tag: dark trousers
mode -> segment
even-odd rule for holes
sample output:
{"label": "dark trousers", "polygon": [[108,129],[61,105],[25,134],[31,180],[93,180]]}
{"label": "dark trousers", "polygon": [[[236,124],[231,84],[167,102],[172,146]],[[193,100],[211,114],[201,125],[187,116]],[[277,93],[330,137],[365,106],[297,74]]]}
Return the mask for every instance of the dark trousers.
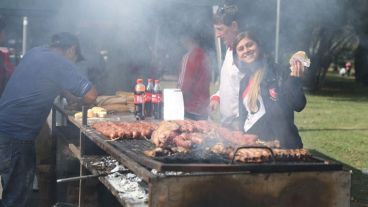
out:
{"label": "dark trousers", "polygon": [[206,120],[208,119],[208,115],[199,115],[188,112],[185,112],[184,117],[185,115],[185,118],[193,120]]}
{"label": "dark trousers", "polygon": [[3,187],[3,191],[2,198],[0,201],[0,207],[25,207],[30,206],[29,200],[32,192],[32,188],[35,171],[36,160],[35,147],[34,141],[25,141],[19,140],[5,136],[0,134],[0,167],[1,183]]}

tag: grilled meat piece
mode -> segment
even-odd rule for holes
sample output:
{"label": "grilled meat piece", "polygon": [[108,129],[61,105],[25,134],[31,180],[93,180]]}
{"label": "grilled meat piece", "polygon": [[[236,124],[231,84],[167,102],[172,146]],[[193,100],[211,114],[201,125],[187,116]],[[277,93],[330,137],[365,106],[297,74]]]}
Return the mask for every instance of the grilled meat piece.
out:
{"label": "grilled meat piece", "polygon": [[256,142],[257,146],[265,146],[271,148],[280,148],[280,142],[279,140],[267,141],[259,140],[259,138]]}
{"label": "grilled meat piece", "polygon": [[223,143],[218,143],[214,145],[210,148],[210,151],[216,154],[225,154],[226,152],[225,147]]}
{"label": "grilled meat piece", "polygon": [[172,155],[174,153],[187,153],[188,151],[188,149],[183,147],[178,147],[166,148],[162,148],[158,147],[151,150],[148,150],[144,151],[144,154],[149,157],[153,157],[168,156]]}
{"label": "grilled meat piece", "polygon": [[[242,149],[238,150],[235,156],[235,160],[241,162],[257,162],[255,163],[271,161],[271,154],[269,150],[263,149],[253,148],[250,148],[246,149]],[[273,149],[274,156],[276,160],[283,161],[296,161],[308,158],[312,155],[305,149]],[[229,157],[231,160],[234,155],[234,151],[230,153],[229,152]]]}
{"label": "grilled meat piece", "polygon": [[273,150],[276,157],[283,157],[296,158],[296,159],[300,158],[304,158],[309,157],[311,156],[310,152],[306,149],[275,149]]}
{"label": "grilled meat piece", "polygon": [[199,133],[191,133],[190,135],[190,139],[194,145],[195,144],[199,145],[201,144],[206,140],[204,139],[211,138],[206,135],[207,134]]}
{"label": "grilled meat piece", "polygon": [[205,134],[209,133],[213,131],[217,128],[219,127],[214,124],[207,121],[201,120],[196,122],[197,123],[196,127],[197,125],[197,130],[202,133],[206,133]]}
{"label": "grilled meat piece", "polygon": [[172,141],[174,137],[175,137],[179,134],[177,133],[180,128],[180,124],[179,126],[176,122],[170,121],[162,121],[159,125],[157,129],[152,133],[151,140],[157,147],[163,147],[168,144],[168,142]]}
{"label": "grilled meat piece", "polygon": [[195,130],[193,121],[187,120],[174,120],[176,121],[172,121],[175,122],[179,127],[178,131],[185,133],[183,132],[190,133],[195,131],[193,130]]}
{"label": "grilled meat piece", "polygon": [[165,121],[161,122],[158,128],[152,133],[151,140],[157,147],[169,147],[170,145],[183,147],[188,149],[193,148],[194,144],[198,145],[204,142],[204,140],[210,137],[209,135],[202,132],[203,131],[209,132],[209,125],[204,126],[206,125],[202,122],[199,128],[198,122],[194,121],[184,120],[177,120],[175,121]]}
{"label": "grilled meat piece", "polygon": [[252,134],[246,134],[240,131],[230,131],[230,130],[226,128],[218,127],[216,130],[217,135],[218,133],[218,137],[222,138],[227,141],[239,146],[249,145],[253,145],[256,144],[257,138],[257,136]]}
{"label": "grilled meat piece", "polygon": [[[253,162],[257,163],[261,162],[270,161],[271,157],[271,153],[268,150],[264,149],[253,148],[249,148],[247,149],[242,149],[238,150],[235,156],[234,160],[242,162],[247,162],[245,163]],[[229,154],[229,157],[231,160],[234,155],[234,152],[233,152]]]}
{"label": "grilled meat piece", "polygon": [[95,123],[91,126],[94,128],[98,131],[102,133],[102,134],[110,139],[113,139],[119,137],[118,129],[119,127],[115,124],[112,122],[99,122]]}
{"label": "grilled meat piece", "polygon": [[139,122],[98,122],[93,124],[92,127],[110,139],[123,138],[149,138],[154,130],[158,127],[158,124],[157,124],[153,122],[145,122],[141,121]]}
{"label": "grilled meat piece", "polygon": [[179,147],[175,147],[171,148],[172,152],[177,153],[188,153],[189,152],[188,148],[186,148],[178,146]]}
{"label": "grilled meat piece", "polygon": [[183,132],[184,133],[192,133],[196,132],[201,133],[205,133],[205,134],[210,132],[217,128],[218,126],[207,121],[201,120],[202,121],[184,120],[177,120],[173,122],[176,122],[180,127],[179,131]]}
{"label": "grilled meat piece", "polygon": [[171,154],[171,151],[167,149],[159,148],[160,147],[156,148],[155,148],[151,150],[148,150],[144,151],[144,154],[149,157],[153,157],[166,156]]}
{"label": "grilled meat piece", "polygon": [[186,133],[183,133],[173,138],[173,142],[174,142],[176,146],[181,147],[188,149],[190,149],[191,148],[193,144],[191,139],[190,134]]}

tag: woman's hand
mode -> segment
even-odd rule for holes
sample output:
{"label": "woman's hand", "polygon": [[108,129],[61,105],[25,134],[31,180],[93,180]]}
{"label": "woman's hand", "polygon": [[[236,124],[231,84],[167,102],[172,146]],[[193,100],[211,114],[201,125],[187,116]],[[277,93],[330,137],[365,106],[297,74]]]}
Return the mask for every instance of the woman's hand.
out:
{"label": "woman's hand", "polygon": [[299,61],[297,60],[290,62],[290,67],[291,71],[290,76],[297,77],[301,77],[304,73],[304,68],[303,64]]}
{"label": "woman's hand", "polygon": [[290,76],[297,77],[301,77],[304,73],[305,67],[309,67],[310,65],[310,59],[309,59],[304,51],[299,51],[295,53],[294,53],[290,59],[289,62],[291,71]]}

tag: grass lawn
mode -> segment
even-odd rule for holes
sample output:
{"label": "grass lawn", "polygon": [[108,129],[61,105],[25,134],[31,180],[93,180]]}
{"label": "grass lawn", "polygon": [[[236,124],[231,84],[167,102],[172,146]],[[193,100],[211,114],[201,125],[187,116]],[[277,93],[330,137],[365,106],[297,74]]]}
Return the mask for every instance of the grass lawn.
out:
{"label": "grass lawn", "polygon": [[313,153],[324,156],[342,162],[348,169],[352,170],[352,200],[368,204],[368,175],[362,174],[361,169],[368,169],[368,88],[358,85],[352,78],[342,77],[333,74],[329,74],[328,79],[325,84],[323,89],[314,93],[307,93],[307,107],[300,113],[296,113],[296,123],[299,129],[305,148],[311,149]]}

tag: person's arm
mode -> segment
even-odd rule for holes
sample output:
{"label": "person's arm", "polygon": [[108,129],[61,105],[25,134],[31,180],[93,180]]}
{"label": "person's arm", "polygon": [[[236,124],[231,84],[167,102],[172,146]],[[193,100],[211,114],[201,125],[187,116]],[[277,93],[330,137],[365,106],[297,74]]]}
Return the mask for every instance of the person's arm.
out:
{"label": "person's arm", "polygon": [[289,79],[285,85],[286,86],[285,89],[286,92],[285,97],[287,97],[287,103],[288,103],[290,107],[294,109],[294,111],[300,112],[301,111],[305,108],[306,104],[306,99],[305,94],[303,90],[302,85],[300,78],[293,77],[289,77]]}
{"label": "person's arm", "polygon": [[97,97],[97,93],[95,88],[90,81],[78,72],[76,67],[72,63],[66,62],[62,62],[59,60],[60,64],[55,67],[55,72],[52,76],[53,81],[59,83],[62,91],[67,91],[70,93],[65,93],[67,98],[73,99],[72,95],[79,98],[78,102],[82,102],[82,104],[93,104]]}
{"label": "person's arm", "polygon": [[210,97],[210,106],[209,104],[211,111],[215,111],[219,106],[220,102],[219,89],[217,92]]}
{"label": "person's arm", "polygon": [[95,87],[96,86],[92,86],[86,93],[86,94],[81,97],[78,97],[74,95],[69,91],[66,90],[62,91],[61,95],[66,98],[69,104],[84,104],[89,105],[94,103],[97,97],[97,91]]}
{"label": "person's arm", "polygon": [[95,87],[96,86],[92,86],[90,90],[88,91],[87,92],[82,98],[82,99],[85,104],[93,104],[95,101],[97,97],[97,91]]}
{"label": "person's arm", "polygon": [[304,68],[301,62],[297,61],[291,64],[291,70],[290,74],[285,77],[285,82],[284,86],[282,90],[283,90],[285,94],[284,97],[286,98],[286,102],[288,103],[291,108],[298,112],[302,111],[305,108],[306,104],[306,99],[304,91],[302,85],[301,76],[303,75],[304,69]]}

